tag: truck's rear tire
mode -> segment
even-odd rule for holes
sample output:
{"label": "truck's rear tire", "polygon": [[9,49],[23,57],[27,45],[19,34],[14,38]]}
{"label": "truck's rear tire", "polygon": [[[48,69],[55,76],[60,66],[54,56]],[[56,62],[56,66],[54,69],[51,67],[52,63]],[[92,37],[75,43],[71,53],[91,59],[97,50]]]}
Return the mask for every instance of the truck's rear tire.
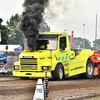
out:
{"label": "truck's rear tire", "polygon": [[88,60],[87,62],[86,69],[86,75],[85,73],[86,78],[91,79],[93,76],[94,70],[94,66],[92,60]]}
{"label": "truck's rear tire", "polygon": [[62,80],[64,77],[64,69],[62,64],[58,64],[53,72],[51,72],[52,76],[54,80]]}
{"label": "truck's rear tire", "polygon": [[20,77],[20,79],[26,80],[30,78],[28,77]]}

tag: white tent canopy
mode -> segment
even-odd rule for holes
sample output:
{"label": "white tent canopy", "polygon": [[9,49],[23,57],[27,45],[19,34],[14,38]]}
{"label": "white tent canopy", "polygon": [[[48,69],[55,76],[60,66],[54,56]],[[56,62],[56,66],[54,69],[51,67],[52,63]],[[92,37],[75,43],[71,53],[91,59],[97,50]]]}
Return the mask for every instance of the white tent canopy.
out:
{"label": "white tent canopy", "polygon": [[[11,51],[14,52],[14,48],[20,47],[20,45],[0,45],[0,51]],[[8,49],[6,50],[6,46],[8,46]]]}

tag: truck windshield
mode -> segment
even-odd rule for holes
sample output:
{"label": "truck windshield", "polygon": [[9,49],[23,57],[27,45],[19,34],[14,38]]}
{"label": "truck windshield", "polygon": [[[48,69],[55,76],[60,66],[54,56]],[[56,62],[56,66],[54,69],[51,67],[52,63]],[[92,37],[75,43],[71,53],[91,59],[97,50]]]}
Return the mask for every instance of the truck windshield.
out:
{"label": "truck windshield", "polygon": [[58,36],[56,35],[50,35],[52,36],[48,35],[40,35],[36,42],[37,44],[37,50],[56,50],[57,48],[57,44]]}

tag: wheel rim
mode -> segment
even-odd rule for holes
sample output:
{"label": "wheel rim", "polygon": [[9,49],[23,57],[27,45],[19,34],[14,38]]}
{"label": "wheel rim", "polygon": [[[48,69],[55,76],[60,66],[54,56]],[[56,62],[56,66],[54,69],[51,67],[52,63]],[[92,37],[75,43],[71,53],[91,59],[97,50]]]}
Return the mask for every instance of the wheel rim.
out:
{"label": "wheel rim", "polygon": [[59,77],[61,80],[63,76],[63,72],[61,68],[59,71]]}
{"label": "wheel rim", "polygon": [[88,74],[89,75],[91,75],[93,71],[93,67],[91,63],[89,63],[87,68]]}

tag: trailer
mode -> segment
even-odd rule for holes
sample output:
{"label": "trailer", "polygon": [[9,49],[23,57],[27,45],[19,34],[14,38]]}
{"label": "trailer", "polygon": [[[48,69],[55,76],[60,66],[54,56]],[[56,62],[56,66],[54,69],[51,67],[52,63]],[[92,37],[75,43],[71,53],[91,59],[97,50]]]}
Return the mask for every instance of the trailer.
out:
{"label": "trailer", "polygon": [[92,61],[94,65],[94,75],[96,75],[100,76],[100,52],[94,52],[93,55],[92,55],[89,57]]}

